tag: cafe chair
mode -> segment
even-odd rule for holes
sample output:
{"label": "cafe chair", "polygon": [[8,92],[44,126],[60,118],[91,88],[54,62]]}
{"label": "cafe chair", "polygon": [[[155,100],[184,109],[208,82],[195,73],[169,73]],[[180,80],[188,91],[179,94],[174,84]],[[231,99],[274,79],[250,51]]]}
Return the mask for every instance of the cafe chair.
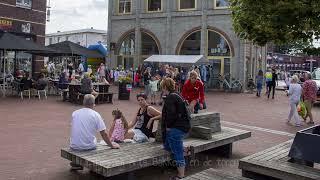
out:
{"label": "cafe chair", "polygon": [[45,84],[41,85],[37,85],[37,89],[36,87],[37,93],[39,100],[41,99],[41,93],[44,93],[45,98],[47,99],[47,97],[46,86],[48,85]]}
{"label": "cafe chair", "polygon": [[28,93],[29,100],[31,97],[31,92],[32,82],[31,80],[29,81],[24,82],[26,83],[21,84],[20,89],[20,96],[23,101],[24,98],[24,93]]}

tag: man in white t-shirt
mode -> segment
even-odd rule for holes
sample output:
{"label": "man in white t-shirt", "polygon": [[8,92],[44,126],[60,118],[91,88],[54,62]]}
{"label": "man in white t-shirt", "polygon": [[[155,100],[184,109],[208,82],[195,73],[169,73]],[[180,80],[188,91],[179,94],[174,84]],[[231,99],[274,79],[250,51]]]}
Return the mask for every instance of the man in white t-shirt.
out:
{"label": "man in white t-shirt", "polygon": [[[70,142],[70,148],[74,150],[84,151],[87,150],[92,150],[96,149],[97,141],[95,136],[98,131],[104,140],[111,148],[116,149],[120,147],[117,143],[112,143],[106,131],[106,127],[104,122],[102,118],[99,113],[93,110],[94,105],[95,101],[95,97],[90,94],[84,95],[83,105],[86,107],[78,110],[77,110],[72,113],[71,133]],[[71,163],[72,169],[76,170],[83,169],[82,167]]]}

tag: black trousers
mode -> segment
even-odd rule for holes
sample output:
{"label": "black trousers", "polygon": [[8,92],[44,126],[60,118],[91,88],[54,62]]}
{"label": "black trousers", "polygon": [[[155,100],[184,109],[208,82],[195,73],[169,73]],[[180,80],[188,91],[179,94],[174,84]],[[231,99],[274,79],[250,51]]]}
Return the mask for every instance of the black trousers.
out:
{"label": "black trousers", "polygon": [[271,89],[272,91],[272,97],[273,99],[275,94],[275,90],[276,84],[274,83],[270,83],[268,86],[268,99],[270,97]]}

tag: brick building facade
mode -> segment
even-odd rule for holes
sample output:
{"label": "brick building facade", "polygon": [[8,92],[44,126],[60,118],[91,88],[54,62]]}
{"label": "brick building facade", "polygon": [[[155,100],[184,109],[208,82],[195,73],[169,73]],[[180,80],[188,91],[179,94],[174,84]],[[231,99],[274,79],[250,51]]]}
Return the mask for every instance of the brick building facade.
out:
{"label": "brick building facade", "polygon": [[209,60],[216,74],[229,74],[233,77],[240,80],[244,83],[251,77],[255,77],[259,69],[265,70],[266,64],[266,47],[262,47],[256,46],[249,42],[239,39],[233,30],[231,18],[231,13],[228,7],[228,0],[114,0],[109,2],[108,37],[108,41],[111,49],[110,58],[111,66],[136,67],[144,62],[142,61],[153,54],[178,55],[202,55]]}
{"label": "brick building facade", "polygon": [[[45,45],[45,39],[46,17],[46,0],[0,0],[0,29],[7,31],[19,36],[35,42],[42,45]],[[32,70],[33,74],[38,74],[43,67],[43,61],[44,63],[43,57],[33,56],[28,55],[32,58]],[[24,58],[20,56],[26,56],[24,53],[18,56]]]}

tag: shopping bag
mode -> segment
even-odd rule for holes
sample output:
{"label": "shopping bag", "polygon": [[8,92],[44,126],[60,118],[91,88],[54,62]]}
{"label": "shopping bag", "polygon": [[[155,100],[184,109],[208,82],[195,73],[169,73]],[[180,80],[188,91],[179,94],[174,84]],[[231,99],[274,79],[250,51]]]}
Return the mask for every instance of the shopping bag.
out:
{"label": "shopping bag", "polygon": [[305,118],[307,114],[306,107],[303,101],[300,101],[297,107],[298,114],[303,118]]}

